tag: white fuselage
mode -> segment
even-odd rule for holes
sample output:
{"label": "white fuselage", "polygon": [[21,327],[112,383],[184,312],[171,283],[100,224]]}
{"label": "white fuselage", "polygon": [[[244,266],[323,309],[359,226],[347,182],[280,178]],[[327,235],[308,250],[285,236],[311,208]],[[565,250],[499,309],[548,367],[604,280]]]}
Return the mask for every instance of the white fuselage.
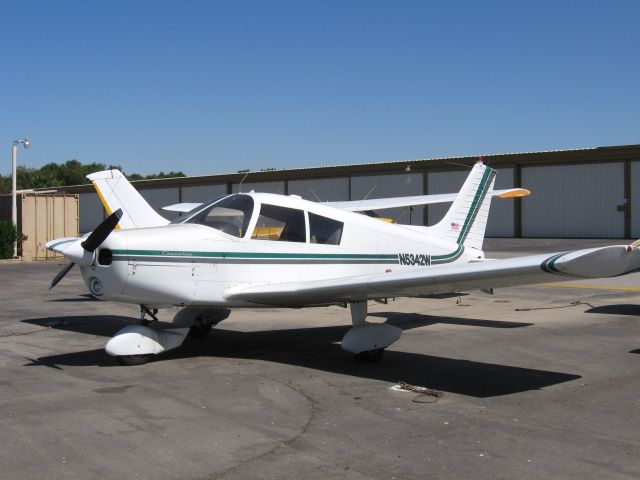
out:
{"label": "white fuselage", "polygon": [[[182,305],[187,306],[258,306],[250,303],[228,300],[225,295],[229,289],[253,285],[333,279],[371,274],[430,268],[437,265],[456,262],[466,263],[483,258],[482,252],[474,249],[465,249],[456,243],[442,240],[429,235],[428,228],[391,224],[378,219],[289,196],[258,193],[250,193],[255,205],[246,232],[253,232],[257,224],[261,205],[266,204],[298,209],[305,211],[306,227],[306,242],[296,242],[253,239],[248,233],[241,239],[204,225],[189,223],[147,228],[113,231],[100,248],[112,251],[111,261],[100,262],[100,254],[91,266],[82,268],[83,276],[91,292],[99,298],[152,306]],[[308,212],[344,223],[339,245],[310,243]]]}

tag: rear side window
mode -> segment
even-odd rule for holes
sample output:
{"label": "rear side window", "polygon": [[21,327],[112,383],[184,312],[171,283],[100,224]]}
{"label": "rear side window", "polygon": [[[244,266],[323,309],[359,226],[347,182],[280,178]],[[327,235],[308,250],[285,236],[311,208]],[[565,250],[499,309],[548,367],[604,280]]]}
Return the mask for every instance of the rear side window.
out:
{"label": "rear side window", "polygon": [[340,244],[343,227],[343,223],[332,219],[311,213],[309,213],[310,231],[310,237],[311,243],[336,245]]}
{"label": "rear side window", "polygon": [[306,233],[304,212],[301,210],[265,204],[262,203],[259,216],[251,238],[253,239],[295,242],[306,242]]}

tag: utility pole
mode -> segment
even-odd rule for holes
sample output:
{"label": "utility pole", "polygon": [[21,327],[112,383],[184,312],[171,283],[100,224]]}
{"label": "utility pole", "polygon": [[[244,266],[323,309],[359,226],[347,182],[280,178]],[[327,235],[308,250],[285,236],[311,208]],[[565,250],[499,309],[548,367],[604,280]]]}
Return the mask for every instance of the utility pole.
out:
{"label": "utility pole", "polygon": [[[29,148],[30,144],[29,140],[25,138],[21,140],[14,140],[12,146],[12,223],[16,228],[16,230],[18,226],[17,221],[17,206],[16,197],[17,183],[16,179],[17,167],[16,163],[17,151],[18,144],[22,144],[25,149]],[[14,251],[13,255],[15,259],[17,256],[17,238],[14,244]]]}

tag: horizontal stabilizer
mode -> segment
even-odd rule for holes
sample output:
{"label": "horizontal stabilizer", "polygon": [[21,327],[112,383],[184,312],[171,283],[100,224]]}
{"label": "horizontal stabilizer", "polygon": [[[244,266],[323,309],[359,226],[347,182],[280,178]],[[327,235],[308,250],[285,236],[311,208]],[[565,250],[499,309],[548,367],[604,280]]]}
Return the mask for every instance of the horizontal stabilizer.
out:
{"label": "horizontal stabilizer", "polygon": [[64,254],[65,250],[72,243],[76,241],[82,237],[64,237],[62,238],[55,239],[46,243],[45,246],[48,249],[58,253]]}

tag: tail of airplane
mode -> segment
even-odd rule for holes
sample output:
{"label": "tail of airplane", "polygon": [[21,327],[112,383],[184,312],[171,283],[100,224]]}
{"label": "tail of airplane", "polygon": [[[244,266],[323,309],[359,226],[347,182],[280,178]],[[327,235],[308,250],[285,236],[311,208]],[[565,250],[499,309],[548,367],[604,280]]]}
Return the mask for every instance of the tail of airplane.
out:
{"label": "tail of airplane", "polygon": [[428,229],[429,234],[469,247],[481,250],[484,238],[496,172],[479,161],[475,164],[448,212],[440,222]]}
{"label": "tail of airplane", "polygon": [[170,222],[156,212],[130,183],[118,169],[94,172],[86,177],[92,182],[105,209],[109,215],[120,208],[123,214],[119,222],[118,226],[123,229],[162,226],[166,225]]}

